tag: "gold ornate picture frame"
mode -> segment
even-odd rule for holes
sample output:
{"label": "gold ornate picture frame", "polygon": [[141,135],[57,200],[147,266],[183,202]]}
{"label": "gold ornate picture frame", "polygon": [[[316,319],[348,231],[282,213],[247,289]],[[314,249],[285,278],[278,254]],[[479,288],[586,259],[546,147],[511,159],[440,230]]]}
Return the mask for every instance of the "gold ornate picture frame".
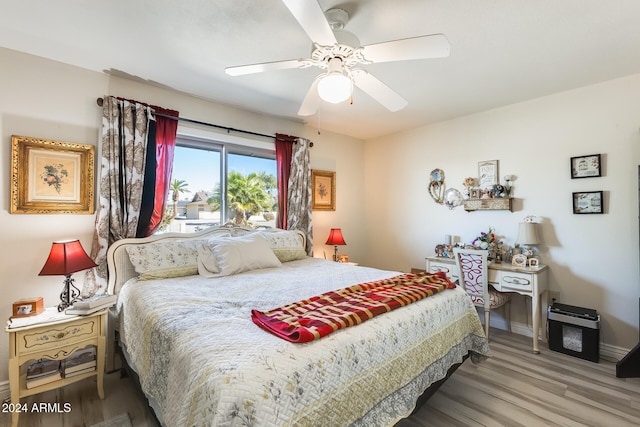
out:
{"label": "gold ornate picture frame", "polygon": [[10,213],[14,214],[94,214],[94,154],[95,148],[91,145],[13,135],[12,139],[11,158],[11,184]]}
{"label": "gold ornate picture frame", "polygon": [[312,210],[330,210],[335,211],[336,207],[336,172],[317,170],[312,170]]}

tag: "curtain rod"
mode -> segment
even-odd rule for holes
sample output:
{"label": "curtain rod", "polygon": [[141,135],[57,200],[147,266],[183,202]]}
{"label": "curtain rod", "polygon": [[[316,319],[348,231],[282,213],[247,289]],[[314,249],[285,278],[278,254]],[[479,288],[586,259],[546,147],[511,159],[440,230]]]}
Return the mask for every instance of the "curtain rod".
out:
{"label": "curtain rod", "polygon": [[[270,135],[229,127],[214,124],[210,123],[187,118],[171,116],[158,113],[156,113],[156,116],[160,116],[171,119],[196,124],[212,127],[225,130],[229,133],[230,132],[235,132],[258,136],[262,137],[275,139],[275,135]],[[104,102],[103,98],[99,97],[96,101],[98,106],[102,107]],[[310,142],[310,147],[313,147],[313,142]]]}

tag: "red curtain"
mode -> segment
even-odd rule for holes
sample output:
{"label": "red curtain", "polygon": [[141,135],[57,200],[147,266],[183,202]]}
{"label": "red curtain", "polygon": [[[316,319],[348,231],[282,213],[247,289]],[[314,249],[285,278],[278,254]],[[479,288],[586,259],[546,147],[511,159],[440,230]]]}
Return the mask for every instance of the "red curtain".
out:
{"label": "red curtain", "polygon": [[170,186],[175,145],[179,113],[178,111],[152,106],[156,114],[156,128],[155,149],[156,165],[155,188],[153,205],[153,209],[146,234],[148,236],[153,234],[161,224],[164,216],[166,201]]}
{"label": "red curtain", "polygon": [[278,200],[278,211],[276,221],[276,228],[287,229],[287,206],[288,182],[291,168],[292,150],[292,145],[297,139],[297,137],[276,133],[275,148],[276,146],[277,176]]}

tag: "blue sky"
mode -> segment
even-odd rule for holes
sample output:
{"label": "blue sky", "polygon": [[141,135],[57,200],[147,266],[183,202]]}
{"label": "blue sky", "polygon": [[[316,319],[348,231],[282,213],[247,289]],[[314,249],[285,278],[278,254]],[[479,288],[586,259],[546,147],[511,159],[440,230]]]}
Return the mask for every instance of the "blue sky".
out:
{"label": "blue sky", "polygon": [[[194,193],[201,190],[211,192],[219,182],[220,168],[220,153],[213,151],[194,149],[177,146],[175,150],[173,167],[172,180],[181,180],[186,181],[188,185],[187,192],[181,193],[180,200],[191,199]],[[263,171],[269,174],[276,176],[276,160],[230,154],[228,167],[229,171],[236,171],[246,175],[252,172],[258,172]]]}

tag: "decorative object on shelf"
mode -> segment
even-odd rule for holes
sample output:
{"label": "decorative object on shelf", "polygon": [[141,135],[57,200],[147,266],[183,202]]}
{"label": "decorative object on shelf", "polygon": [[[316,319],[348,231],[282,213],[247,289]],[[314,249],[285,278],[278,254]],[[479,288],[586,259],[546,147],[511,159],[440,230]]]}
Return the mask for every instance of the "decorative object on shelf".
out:
{"label": "decorative object on shelf", "polygon": [[334,255],[333,254],[333,261],[339,261],[338,252],[338,245],[347,245],[344,239],[340,228],[332,228],[328,237],[326,244],[335,246]]}
{"label": "decorative object on shelf", "polygon": [[435,253],[436,257],[451,258],[453,258],[454,254],[453,250],[454,246],[455,245],[445,243],[443,244],[437,244],[435,248]]}
{"label": "decorative object on shelf", "polygon": [[327,210],[336,211],[336,172],[317,170],[312,170],[312,210]]}
{"label": "decorative object on shelf", "polygon": [[539,260],[536,258],[532,258],[528,260],[529,267],[533,268],[537,268],[539,265]]}
{"label": "decorative object on shelf", "polygon": [[601,177],[601,154],[592,154],[583,156],[571,157],[570,161],[571,173],[571,178],[574,179],[578,178]]}
{"label": "decorative object on shelf", "polygon": [[12,139],[11,156],[12,160],[10,208],[10,213],[23,214],[94,214],[94,146],[90,145],[13,135]]}
{"label": "decorative object on shelf", "polygon": [[36,298],[29,298],[18,300],[13,303],[12,317],[25,317],[34,316],[40,314],[44,311],[44,303],[42,297],[38,297]]}
{"label": "decorative object on shelf", "polygon": [[74,280],[70,276],[75,272],[97,267],[95,262],[91,260],[84,250],[79,240],[68,240],[53,242],[49,256],[44,266],[39,274],[40,276],[49,275],[64,275],[65,277],[63,290],[60,295],[61,302],[58,306],[59,313],[73,304],[80,295],[79,289],[73,284]]}
{"label": "decorative object on shelf", "polygon": [[507,198],[512,197],[512,183],[515,179],[515,175],[505,175],[504,177],[505,185],[504,183],[505,193],[505,197]]}
{"label": "decorative object on shelf", "polygon": [[490,161],[483,161],[478,163],[478,181],[479,187],[481,191],[486,190],[492,190],[493,186],[499,183],[498,172],[498,160],[494,160]]}
{"label": "decorative object on shelf", "polygon": [[573,197],[573,214],[603,214],[603,191],[592,191],[590,192],[576,192],[572,193]]}
{"label": "decorative object on shelf", "polygon": [[[463,184],[464,187],[463,194],[464,199],[468,199],[472,197],[472,189],[475,185],[477,180],[473,177],[468,177],[464,179]],[[477,197],[477,193],[476,196],[474,197]]]}
{"label": "decorative object on shelf", "polygon": [[512,265],[520,267],[526,267],[527,265],[527,256],[523,254],[514,254],[512,258]]}
{"label": "decorative object on shelf", "polygon": [[430,182],[428,188],[430,195],[436,203],[440,204],[444,204],[444,195],[445,189],[444,185],[445,177],[444,173],[442,169],[433,169],[430,174]]}
{"label": "decorative object on shelf", "polygon": [[537,228],[537,223],[528,221],[525,217],[525,222],[519,223],[518,234],[514,244],[520,247],[521,252],[527,259],[536,257],[536,250],[535,246],[540,244],[541,242],[538,235]]}
{"label": "decorative object on shelf", "polygon": [[463,197],[459,190],[454,188],[450,188],[445,191],[444,198],[444,204],[451,210],[462,204]]}

